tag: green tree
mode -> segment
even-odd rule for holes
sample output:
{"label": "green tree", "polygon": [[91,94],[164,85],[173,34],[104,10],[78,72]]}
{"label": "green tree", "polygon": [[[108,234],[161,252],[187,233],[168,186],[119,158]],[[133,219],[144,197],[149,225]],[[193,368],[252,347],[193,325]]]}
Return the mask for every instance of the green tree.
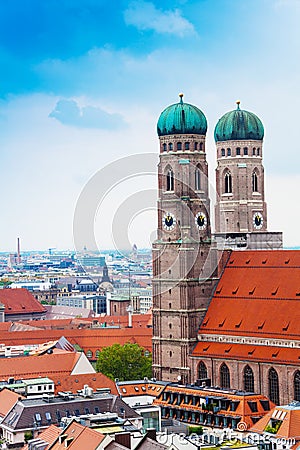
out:
{"label": "green tree", "polygon": [[115,344],[109,347],[104,347],[100,353],[96,365],[97,372],[100,372],[107,376],[113,380],[117,378],[121,381],[134,380],[141,379],[145,377],[152,377],[152,357],[150,353],[148,357],[145,354],[145,349],[136,344],[127,343],[123,345]]}

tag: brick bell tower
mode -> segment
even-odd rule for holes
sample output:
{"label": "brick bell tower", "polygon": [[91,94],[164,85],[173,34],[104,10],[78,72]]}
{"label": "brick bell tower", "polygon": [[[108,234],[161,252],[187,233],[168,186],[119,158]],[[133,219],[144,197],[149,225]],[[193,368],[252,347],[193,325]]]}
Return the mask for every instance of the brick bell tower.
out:
{"label": "brick bell tower", "polygon": [[214,134],[217,151],[216,186],[217,196],[215,210],[215,238],[220,245],[234,249],[270,249],[282,247],[282,233],[267,232],[267,206],[265,200],[263,156],[263,146],[264,128],[262,122],[254,113],[240,109],[240,104],[238,100],[236,110],[228,112],[220,118],[215,128]]}
{"label": "brick bell tower", "polygon": [[153,243],[153,375],[159,379],[187,383],[192,381],[189,357],[196,342],[198,329],[206,310],[216,282],[216,252],[211,246],[210,201],[208,191],[208,169],[205,150],[205,142],[207,127],[207,121],[202,111],[195,106],[183,102],[183,97],[181,93],[179,103],[168,106],[160,115],[157,127],[160,143],[160,159],[158,167],[158,184],[159,188],[157,240]]}

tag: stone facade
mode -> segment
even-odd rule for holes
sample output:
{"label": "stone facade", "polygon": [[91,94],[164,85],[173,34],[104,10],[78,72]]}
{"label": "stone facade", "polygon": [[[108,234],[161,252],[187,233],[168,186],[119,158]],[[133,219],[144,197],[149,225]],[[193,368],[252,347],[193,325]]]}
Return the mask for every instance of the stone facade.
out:
{"label": "stone facade", "polygon": [[[264,191],[264,169],[262,163],[262,141],[227,141],[225,142],[217,142],[217,157],[216,180],[217,200],[215,209],[216,215],[215,227],[217,233],[224,232],[254,232],[259,230],[263,231],[267,231],[267,210]],[[260,221],[255,222],[255,215],[259,213]]]}
{"label": "stone facade", "polygon": [[217,278],[217,253],[211,242],[210,213],[210,201],[208,195],[208,174],[205,150],[205,135],[172,135],[160,137],[160,160],[158,170],[159,196],[158,203],[158,238],[153,246],[153,360],[154,376],[160,379],[174,381],[191,382],[191,372],[188,358],[197,340],[197,331],[208,306]]}
{"label": "stone facade", "polygon": [[279,388],[279,398],[278,404],[288,404],[296,398],[293,380],[299,370],[299,366],[295,364],[282,364],[266,362],[263,361],[259,362],[251,360],[234,360],[225,358],[221,359],[216,359],[209,357],[200,359],[195,358],[191,358],[191,365],[194,375],[194,379],[199,379],[199,370],[200,362],[204,363],[207,369],[207,377],[210,379],[212,386],[222,386],[220,371],[222,364],[226,364],[229,370],[230,376],[230,387],[239,391],[245,391],[244,372],[247,365],[253,370],[254,387],[253,391],[270,398],[269,377],[269,372],[271,368],[276,370],[278,376]]}

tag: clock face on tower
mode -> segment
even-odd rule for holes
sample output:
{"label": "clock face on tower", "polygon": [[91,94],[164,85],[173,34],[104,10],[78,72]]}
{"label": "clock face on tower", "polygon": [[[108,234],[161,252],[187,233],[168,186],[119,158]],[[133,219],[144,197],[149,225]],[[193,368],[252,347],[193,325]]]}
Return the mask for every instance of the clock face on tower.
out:
{"label": "clock face on tower", "polygon": [[207,220],[206,215],[202,212],[198,212],[195,217],[195,222],[198,228],[198,229],[203,230],[205,229],[207,224]]}
{"label": "clock face on tower", "polygon": [[261,213],[257,212],[253,214],[253,225],[255,229],[261,229],[263,225],[263,217]]}
{"label": "clock face on tower", "polygon": [[171,213],[168,212],[164,214],[162,221],[164,229],[168,231],[172,231],[175,227],[176,223],[176,219],[174,215]]}

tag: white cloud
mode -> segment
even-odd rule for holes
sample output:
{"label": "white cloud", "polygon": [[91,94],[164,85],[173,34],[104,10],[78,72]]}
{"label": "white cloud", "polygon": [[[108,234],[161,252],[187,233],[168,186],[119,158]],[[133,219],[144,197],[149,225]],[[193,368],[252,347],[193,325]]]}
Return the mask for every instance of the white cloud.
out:
{"label": "white cloud", "polygon": [[145,1],[133,1],[124,12],[125,24],[135,26],[140,30],[152,30],[158,33],[179,35],[181,37],[188,34],[194,34],[195,32],[193,24],[183,17],[178,9],[165,11],[156,8],[153,3]]}
{"label": "white cloud", "polygon": [[123,127],[125,123],[121,115],[116,113],[111,114],[98,107],[90,106],[80,107],[75,100],[62,99],[58,101],[54,110],[49,115],[49,117],[53,117],[63,124],[83,128],[116,129]]}
{"label": "white cloud", "polygon": [[300,7],[300,0],[276,0],[275,3],[275,7]]}

